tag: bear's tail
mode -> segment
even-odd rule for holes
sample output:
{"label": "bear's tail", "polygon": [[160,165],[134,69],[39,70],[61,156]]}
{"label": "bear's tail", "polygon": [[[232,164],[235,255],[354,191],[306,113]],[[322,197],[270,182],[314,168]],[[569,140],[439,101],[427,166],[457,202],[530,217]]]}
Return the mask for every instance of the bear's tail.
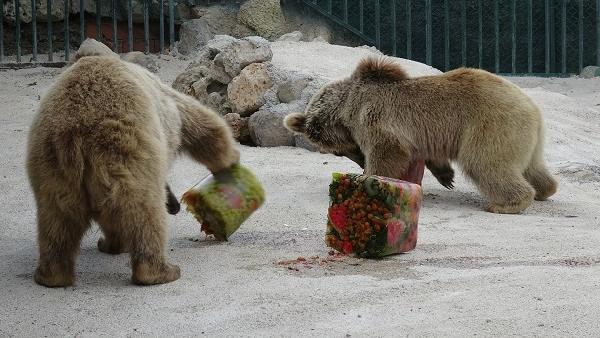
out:
{"label": "bear's tail", "polygon": [[543,155],[544,131],[543,122],[541,122],[538,131],[538,136],[537,141],[532,158],[527,168],[524,173],[526,179],[534,188],[536,192],[535,199],[538,200],[545,200],[557,191],[557,182],[547,169]]}

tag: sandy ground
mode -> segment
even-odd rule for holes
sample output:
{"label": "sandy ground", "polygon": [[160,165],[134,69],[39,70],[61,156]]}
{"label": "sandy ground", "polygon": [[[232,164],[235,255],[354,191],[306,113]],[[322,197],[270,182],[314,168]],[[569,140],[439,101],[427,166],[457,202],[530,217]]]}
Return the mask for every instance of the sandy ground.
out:
{"label": "sandy ground", "polygon": [[[579,337],[600,335],[600,229],[600,80],[519,78],[512,79],[540,104],[548,126],[546,158],[560,181],[559,192],[548,202],[536,202],[521,215],[494,215],[482,211],[483,199],[459,173],[455,191],[446,191],[426,172],[418,246],[415,251],[381,260],[337,259],[318,264],[277,264],[301,256],[327,258],[328,250],[323,243],[330,172],[359,170],[350,160],[293,148],[242,148],[242,160],[263,180],[269,201],[225,244],[205,239],[193,218],[185,212],[170,218],[169,258],[182,267],[182,279],[170,284],[150,287],[131,286],[128,257],[103,255],[95,247],[100,234],[96,226],[85,236],[77,266],[77,287],[49,289],[36,285],[31,278],[36,263],[35,208],[24,170],[26,135],[40,96],[46,91],[60,70],[42,68],[0,72],[0,283],[0,336],[323,336],[334,337],[387,336],[498,336]],[[185,158],[178,160],[170,177],[174,190],[180,194],[206,174],[206,170]],[[169,83],[186,63],[172,59],[162,63],[161,77]],[[331,78],[351,70],[345,63],[331,69]],[[346,57],[335,52],[331,57]]]}

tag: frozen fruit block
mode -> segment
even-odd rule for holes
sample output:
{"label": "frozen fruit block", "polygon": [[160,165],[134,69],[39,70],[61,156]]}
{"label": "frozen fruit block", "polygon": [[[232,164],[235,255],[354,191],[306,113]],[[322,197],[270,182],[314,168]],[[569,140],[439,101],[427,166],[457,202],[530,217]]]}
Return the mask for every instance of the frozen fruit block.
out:
{"label": "frozen fruit block", "polygon": [[235,165],[228,169],[207,177],[196,188],[192,188],[183,195],[183,201],[187,206],[187,210],[192,213],[201,224],[201,230],[208,234],[214,235],[216,239],[226,241],[240,226],[249,216],[263,204],[265,196],[262,186],[253,173],[242,165]]}
{"label": "frozen fruit block", "polygon": [[328,212],[328,218],[326,238],[327,245],[341,252],[348,254],[353,253],[361,257],[375,258],[397,253],[410,251],[415,248],[417,239],[418,218],[422,200],[422,191],[420,185],[404,181],[377,176],[334,173],[332,182],[329,187],[330,205]]}

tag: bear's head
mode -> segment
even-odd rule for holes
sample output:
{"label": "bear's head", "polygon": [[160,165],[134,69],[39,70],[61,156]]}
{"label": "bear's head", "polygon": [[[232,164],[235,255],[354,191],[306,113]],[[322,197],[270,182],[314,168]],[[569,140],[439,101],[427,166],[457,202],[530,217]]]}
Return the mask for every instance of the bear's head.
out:
{"label": "bear's head", "polygon": [[346,89],[349,84],[346,80],[324,86],[318,93],[313,96],[306,109],[305,113],[293,113],[287,116],[284,121],[285,127],[293,132],[299,133],[305,135],[309,141],[318,147],[321,151],[334,154],[338,156],[346,156],[364,168],[364,156],[358,145],[355,141],[350,130],[344,121],[340,109],[347,93]]}

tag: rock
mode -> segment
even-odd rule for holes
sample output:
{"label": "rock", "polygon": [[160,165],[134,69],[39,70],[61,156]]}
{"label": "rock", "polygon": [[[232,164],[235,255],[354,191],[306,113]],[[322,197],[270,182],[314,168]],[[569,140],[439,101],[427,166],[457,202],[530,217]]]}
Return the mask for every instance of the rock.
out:
{"label": "rock", "polygon": [[587,78],[600,77],[600,67],[596,66],[588,66],[584,68],[583,68],[580,75],[583,78]]}
{"label": "rock", "polygon": [[227,35],[215,35],[213,39],[208,41],[206,45],[206,46],[210,52],[214,54],[215,56],[219,53],[226,49],[228,47],[234,42],[238,40],[237,39],[231,36]]}
{"label": "rock", "polygon": [[249,116],[265,104],[264,94],[273,84],[268,72],[266,64],[260,63],[253,63],[244,68],[239,75],[234,78],[229,84],[227,90],[228,100],[233,113],[237,113],[244,117]]}
{"label": "rock", "polygon": [[[22,23],[30,23],[32,20],[32,5],[30,0],[19,0],[19,16]],[[64,19],[64,0],[56,0],[52,2],[52,11],[51,15],[52,21],[60,21]],[[4,1],[3,15],[7,23],[14,24],[15,22],[15,10],[14,1]],[[41,22],[47,22],[47,0],[36,0],[36,19]]]}
{"label": "rock", "polygon": [[293,112],[301,111],[301,106],[297,104],[287,104],[283,103],[279,105],[260,110],[252,115],[249,120],[249,124],[250,136],[253,142],[258,146],[268,147],[285,146],[296,146],[295,135],[284,127],[283,123],[284,117]]}
{"label": "rock", "polygon": [[374,46],[362,45],[355,48],[365,49],[370,51],[376,54],[381,55],[385,55]]}
{"label": "rock", "polygon": [[289,41],[298,42],[302,40],[303,36],[302,32],[298,31],[294,31],[294,32],[284,34],[277,39],[277,41]]}
{"label": "rock", "polygon": [[311,41],[314,42],[329,43],[325,38],[321,36],[318,36],[316,37]]}
{"label": "rock", "polygon": [[224,116],[225,120],[231,128],[234,138],[243,144],[248,144],[246,145],[252,144],[252,140],[250,134],[248,126],[248,122],[249,118],[242,118],[239,114],[233,113],[229,113]]}
{"label": "rock", "polygon": [[247,0],[240,8],[238,15],[238,21],[254,30],[260,35],[268,39],[275,39],[283,33],[285,32],[285,18],[281,7],[280,0]]}
{"label": "rock", "polygon": [[208,24],[209,30],[215,35],[220,34],[229,35],[238,38],[254,35],[257,34],[252,29],[240,23],[237,18],[238,12],[235,6],[219,5],[212,5],[208,7],[204,6],[195,6],[191,8],[191,16],[194,18],[203,18]]}
{"label": "rock", "polygon": [[178,52],[185,55],[188,55],[196,52],[208,43],[207,42],[213,38],[213,34],[209,29],[207,21],[203,19],[192,19],[194,20],[185,21],[180,28],[180,40],[176,44]]}
{"label": "rock", "polygon": [[300,99],[302,95],[302,91],[307,87],[311,80],[312,79],[304,78],[293,80],[289,80],[279,86],[277,94],[279,99],[281,103],[288,103]]}
{"label": "rock", "polygon": [[160,68],[160,66],[153,55],[147,55],[142,52],[137,51],[126,53],[121,55],[121,59],[128,62],[135,63],[147,69],[152,72],[157,73]]}
{"label": "rock", "polygon": [[297,147],[306,149],[313,152],[317,152],[318,148],[310,142],[306,136],[304,135],[298,134],[294,136],[295,140],[295,146]]}
{"label": "rock", "polygon": [[243,68],[252,63],[259,63],[271,60],[273,55],[268,41],[260,37],[247,37],[243,39],[237,40],[231,44],[215,57],[215,62],[222,64],[226,73],[233,77],[237,76]]}

